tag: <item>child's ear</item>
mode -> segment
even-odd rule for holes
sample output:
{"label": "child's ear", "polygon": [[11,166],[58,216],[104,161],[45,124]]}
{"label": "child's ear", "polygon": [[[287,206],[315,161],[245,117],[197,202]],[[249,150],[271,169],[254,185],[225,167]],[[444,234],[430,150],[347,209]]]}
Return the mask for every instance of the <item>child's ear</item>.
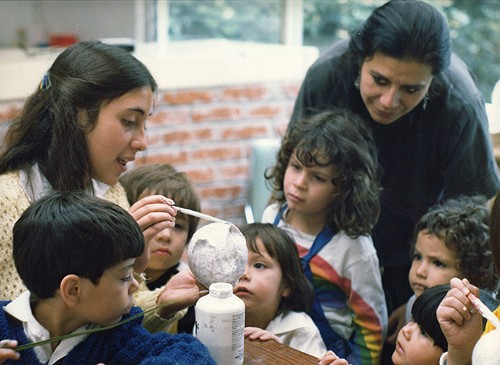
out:
{"label": "child's ear", "polygon": [[290,296],[291,292],[291,289],[287,286],[283,288],[281,295],[282,297],[286,297]]}
{"label": "child's ear", "polygon": [[80,298],[82,289],[81,284],[81,279],[79,276],[72,274],[65,276],[62,280],[60,284],[60,295],[64,302],[69,306],[73,306],[77,304]]}

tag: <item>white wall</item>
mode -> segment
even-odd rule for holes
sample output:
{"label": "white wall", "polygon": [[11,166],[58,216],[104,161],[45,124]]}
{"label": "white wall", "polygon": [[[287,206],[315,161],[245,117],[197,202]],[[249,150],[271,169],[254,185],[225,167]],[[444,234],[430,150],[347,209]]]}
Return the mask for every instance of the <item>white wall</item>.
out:
{"label": "white wall", "polygon": [[34,32],[37,37],[43,34],[45,28],[47,34],[52,33],[68,33],[77,35],[80,40],[86,40],[110,37],[134,37],[134,0],[9,0],[1,0],[0,5],[0,47],[10,47],[14,45],[16,40],[16,29],[25,28],[29,40]]}

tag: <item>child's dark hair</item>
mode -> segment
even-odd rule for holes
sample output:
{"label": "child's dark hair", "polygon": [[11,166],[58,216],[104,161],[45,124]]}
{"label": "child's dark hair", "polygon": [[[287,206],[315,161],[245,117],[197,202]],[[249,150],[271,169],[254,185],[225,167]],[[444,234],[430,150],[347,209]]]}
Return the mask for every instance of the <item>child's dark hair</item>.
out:
{"label": "child's dark hair", "polygon": [[440,239],[445,242],[446,247],[456,253],[458,260],[456,267],[469,281],[480,288],[497,290],[498,277],[494,270],[492,252],[490,248],[490,239],[488,223],[489,211],[486,205],[486,198],[482,196],[461,196],[456,198],[447,200],[442,203],[433,206],[420,218],[415,227],[411,252],[413,258],[416,241],[419,232],[423,231]]}
{"label": "child's dark hair", "polygon": [[250,223],[239,228],[246,239],[248,249],[256,253],[260,253],[257,246],[257,237],[261,240],[267,253],[278,262],[283,273],[283,286],[290,288],[290,295],[282,298],[278,312],[279,313],[286,310],[307,312],[311,308],[314,296],[314,288],[305,275],[301,265],[297,248],[293,239],[288,233],[282,229],[267,223]]}
{"label": "child's dark hair", "polygon": [[378,218],[380,209],[379,198],[381,189],[378,178],[377,153],[371,132],[365,124],[355,115],[344,109],[335,109],[330,111],[319,113],[298,121],[288,131],[283,139],[277,157],[277,163],[273,168],[266,172],[266,179],[272,180],[273,192],[272,200],[284,204],[286,200],[283,193],[284,177],[290,158],[295,150],[298,159],[304,166],[309,167],[317,165],[321,166],[334,165],[336,177],[332,181],[336,188],[328,219],[328,223],[340,230],[344,230],[346,234],[353,238],[370,233]]}
{"label": "child's dark hair", "polygon": [[445,284],[432,287],[426,290],[417,298],[412,307],[411,311],[414,322],[420,326],[421,330],[428,334],[433,340],[435,344],[441,348],[443,352],[447,351],[448,345],[446,338],[442,331],[438,321],[436,312],[439,305],[450,289],[450,284]]}
{"label": "child's dark hair", "polygon": [[[5,142],[0,151],[0,173],[26,168],[37,162],[42,173],[55,190],[84,190],[93,191],[90,166],[85,135],[95,127],[101,106],[129,92],[146,87],[156,92],[157,84],[147,68],[131,54],[122,48],[96,41],[84,41],[67,48],[56,59],[46,74],[39,88],[27,99],[21,116],[12,123],[6,134]],[[86,115],[85,121],[81,116],[83,111]]]}
{"label": "child's dark hair", "polygon": [[[200,200],[195,188],[185,173],[177,171],[174,167],[168,164],[160,163],[156,164],[148,164],[139,166],[131,170],[120,177],[120,182],[124,187],[126,191],[129,204],[132,205],[144,196],[158,194],[173,199],[178,206],[197,211],[200,211]],[[199,222],[199,218],[186,215],[188,224],[188,232],[187,241],[189,241],[196,230]]]}
{"label": "child's dark hair", "polygon": [[144,237],[138,224],[128,212],[114,203],[80,192],[54,192],[34,202],[21,216],[13,227],[13,253],[16,269],[27,288],[40,299],[53,297],[63,278],[67,275],[72,274],[87,278],[97,285],[105,270],[127,259],[140,256],[144,249]]}

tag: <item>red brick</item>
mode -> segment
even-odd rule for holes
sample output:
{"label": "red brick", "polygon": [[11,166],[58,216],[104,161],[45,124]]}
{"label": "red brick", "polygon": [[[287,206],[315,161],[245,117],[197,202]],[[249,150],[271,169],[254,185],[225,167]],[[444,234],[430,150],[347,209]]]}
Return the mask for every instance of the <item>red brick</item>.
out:
{"label": "red brick", "polygon": [[240,186],[216,186],[207,188],[200,189],[200,196],[205,199],[220,199],[224,198],[228,199],[232,199],[236,198],[241,194],[242,190]]}
{"label": "red brick", "polygon": [[181,143],[185,143],[191,141],[193,138],[192,133],[186,130],[180,130],[176,131],[172,131],[164,134],[162,138],[162,141],[167,144]]}
{"label": "red brick", "polygon": [[214,173],[213,169],[193,169],[191,170],[183,170],[193,182],[193,183],[197,184],[209,182],[214,180]]}
{"label": "red brick", "polygon": [[149,154],[146,154],[137,158],[136,160],[136,164],[157,163],[168,163],[177,166],[180,164],[185,164],[188,160],[188,156],[187,152],[181,151],[183,152],[174,152],[158,154],[153,155]]}
{"label": "red brick", "polygon": [[224,129],[221,135],[224,140],[240,140],[249,139],[253,137],[263,137],[267,136],[270,131],[268,127],[261,125],[259,126],[248,126],[228,128]]}
{"label": "red brick", "polygon": [[183,91],[178,91],[164,92],[163,99],[165,103],[173,105],[188,104],[192,104],[200,102],[203,103],[208,103],[214,100],[214,95],[213,91],[207,90],[181,90]]}
{"label": "red brick", "polygon": [[222,93],[224,100],[254,100],[263,98],[266,94],[266,88],[262,87],[252,87],[241,87],[237,88],[237,87],[228,88],[224,89]]}
{"label": "red brick", "polygon": [[239,108],[221,107],[219,108],[208,109],[204,111],[193,111],[192,116],[193,121],[199,122],[206,121],[222,120],[237,119],[241,117],[241,113]]}
{"label": "red brick", "polygon": [[241,164],[237,164],[226,166],[222,166],[219,168],[220,172],[220,175],[223,179],[224,177],[235,178],[245,178],[249,176],[249,171],[248,164],[246,163],[239,163]]}
{"label": "red brick", "polygon": [[263,106],[255,108],[251,110],[250,111],[250,115],[253,117],[273,117],[282,114],[282,108],[278,106],[279,107],[268,105],[264,106]]}
{"label": "red brick", "polygon": [[174,125],[180,125],[188,123],[190,120],[189,110],[186,107],[181,109],[169,110],[170,109],[160,110],[154,113],[148,121],[150,125],[155,125],[153,126],[162,125],[167,125],[165,126]]}
{"label": "red brick", "polygon": [[231,146],[227,147],[214,147],[212,148],[208,147],[200,148],[196,148],[193,152],[192,156],[196,161],[225,160],[235,159],[239,159],[245,156],[244,150],[239,147],[235,146]]}

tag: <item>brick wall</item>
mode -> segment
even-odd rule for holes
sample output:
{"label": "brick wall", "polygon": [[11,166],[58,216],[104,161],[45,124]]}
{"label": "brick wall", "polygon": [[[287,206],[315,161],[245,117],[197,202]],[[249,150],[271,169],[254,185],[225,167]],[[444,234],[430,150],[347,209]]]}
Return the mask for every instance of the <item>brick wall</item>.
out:
{"label": "brick wall", "polygon": [[[247,198],[249,179],[250,143],[256,138],[280,137],[286,129],[296,96],[300,85],[300,81],[277,82],[186,89],[162,90],[159,94],[156,112],[147,125],[148,149],[137,158],[136,165],[147,163],[166,162],[187,173],[196,185],[202,201],[202,212],[239,224],[244,223],[244,207]],[[0,134],[2,138],[9,121],[21,110],[22,101],[0,101]]]}

